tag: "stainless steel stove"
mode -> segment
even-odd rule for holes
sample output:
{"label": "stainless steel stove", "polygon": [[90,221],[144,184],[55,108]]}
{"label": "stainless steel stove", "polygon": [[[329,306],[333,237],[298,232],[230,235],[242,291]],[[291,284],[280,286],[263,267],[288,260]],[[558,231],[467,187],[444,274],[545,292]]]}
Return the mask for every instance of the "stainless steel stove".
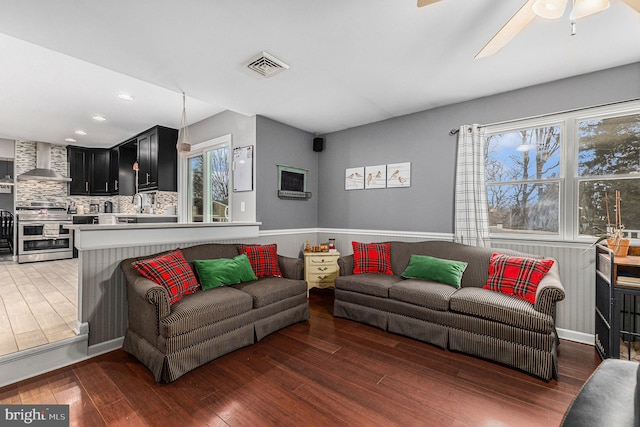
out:
{"label": "stainless steel stove", "polygon": [[68,229],[64,228],[64,224],[72,224],[72,216],[67,213],[67,207],[61,203],[42,201],[33,201],[16,208],[16,212],[18,231],[18,263],[73,258],[73,235]]}

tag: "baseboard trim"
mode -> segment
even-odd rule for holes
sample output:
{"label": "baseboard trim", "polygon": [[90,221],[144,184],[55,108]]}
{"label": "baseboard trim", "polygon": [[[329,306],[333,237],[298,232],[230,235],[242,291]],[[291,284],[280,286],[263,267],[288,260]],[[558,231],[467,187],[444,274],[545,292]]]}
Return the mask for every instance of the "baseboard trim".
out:
{"label": "baseboard trim", "polygon": [[21,351],[0,357],[0,387],[7,385],[67,366],[87,359],[88,341],[88,335],[84,334],[56,342]]}
{"label": "baseboard trim", "polygon": [[93,357],[115,350],[119,349],[123,346],[124,337],[120,337],[115,339],[94,345],[88,347],[88,351],[87,353],[89,357]]}
{"label": "baseboard trim", "polygon": [[585,344],[592,345],[593,347],[595,340],[595,335],[576,331],[558,328],[557,331],[559,338],[580,343]]}

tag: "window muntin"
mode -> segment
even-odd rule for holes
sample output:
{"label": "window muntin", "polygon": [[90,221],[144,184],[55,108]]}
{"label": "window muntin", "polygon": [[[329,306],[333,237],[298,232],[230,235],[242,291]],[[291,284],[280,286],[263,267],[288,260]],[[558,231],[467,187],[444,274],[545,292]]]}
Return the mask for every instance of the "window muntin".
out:
{"label": "window muntin", "polygon": [[485,148],[485,167],[490,229],[491,233],[510,234],[535,234],[557,235],[560,230],[560,189],[562,138],[562,126],[557,124],[532,128],[513,130],[489,135],[486,139]]}

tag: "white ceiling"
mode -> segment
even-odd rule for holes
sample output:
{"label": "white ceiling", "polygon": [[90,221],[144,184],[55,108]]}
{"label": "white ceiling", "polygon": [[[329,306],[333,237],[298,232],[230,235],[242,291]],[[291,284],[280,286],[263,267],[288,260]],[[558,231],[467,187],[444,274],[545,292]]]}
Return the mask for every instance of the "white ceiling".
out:
{"label": "white ceiling", "polygon": [[[640,15],[621,0],[612,0],[610,9],[577,22],[577,35],[570,36],[569,7],[564,18],[552,21],[537,18],[496,56],[476,61],[473,57],[522,4],[524,0],[448,0],[418,9],[415,0],[135,0],[88,1],[84,0],[0,0],[0,137],[66,144],[64,138],[75,137],[78,145],[110,147],[156,124],[178,128],[182,110],[182,91],[187,92],[187,114],[190,124],[227,109],[248,115],[262,115],[310,132],[322,134],[436,107],[607,68],[640,61]],[[267,80],[244,67],[245,63],[264,50],[286,62],[292,68]],[[122,90],[134,94],[135,102],[119,101],[115,95]],[[90,117],[96,113],[108,117],[105,123],[94,122]],[[84,137],[72,134],[77,128],[88,132]]]}

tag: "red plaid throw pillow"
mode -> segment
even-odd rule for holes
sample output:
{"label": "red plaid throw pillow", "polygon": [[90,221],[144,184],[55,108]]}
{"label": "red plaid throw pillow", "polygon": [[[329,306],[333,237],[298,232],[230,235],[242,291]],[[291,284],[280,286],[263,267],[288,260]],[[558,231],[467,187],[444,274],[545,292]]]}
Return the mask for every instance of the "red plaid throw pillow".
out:
{"label": "red plaid throw pillow", "polygon": [[194,293],[199,287],[197,280],[189,264],[184,257],[180,248],[176,250],[153,258],[133,262],[132,265],[141,275],[164,287],[168,291],[170,305],[179,301],[183,296]]}
{"label": "red plaid throw pillow", "polygon": [[553,265],[554,261],[550,259],[537,259],[522,257],[510,256],[494,253],[491,258],[489,266],[489,278],[484,288],[520,298],[529,302],[535,304],[536,291],[540,282],[548,272]]}
{"label": "red plaid throw pillow", "polygon": [[260,245],[256,244],[242,244],[237,246],[240,254],[246,254],[249,259],[250,263],[257,278],[266,277],[283,277],[278,264],[277,244]]}
{"label": "red plaid throw pillow", "polygon": [[394,273],[391,268],[390,253],[390,243],[368,243],[352,242],[352,245],[354,257],[354,265],[353,274],[372,273],[379,273],[391,275]]}

